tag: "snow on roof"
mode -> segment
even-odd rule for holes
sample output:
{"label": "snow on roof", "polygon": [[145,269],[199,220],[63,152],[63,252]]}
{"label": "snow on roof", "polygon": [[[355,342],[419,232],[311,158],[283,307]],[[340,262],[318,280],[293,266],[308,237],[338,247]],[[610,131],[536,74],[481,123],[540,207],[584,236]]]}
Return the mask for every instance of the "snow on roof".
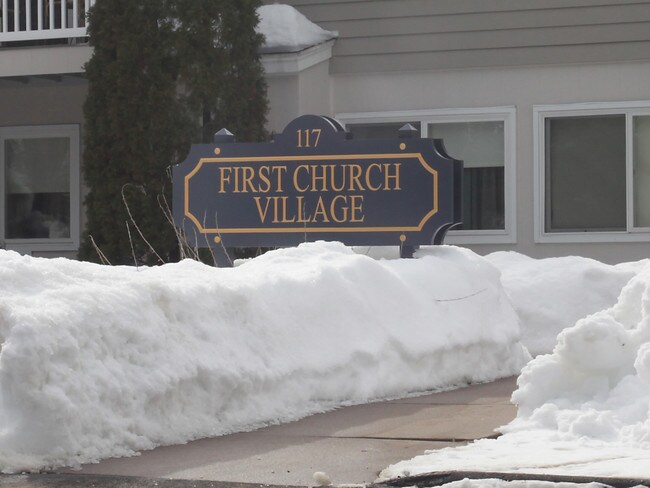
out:
{"label": "snow on roof", "polygon": [[327,31],[312,22],[292,6],[281,4],[259,6],[257,10],[260,20],[256,30],[265,36],[265,44],[261,51],[266,53],[289,52],[298,52],[308,48],[338,37],[338,33],[334,31]]}

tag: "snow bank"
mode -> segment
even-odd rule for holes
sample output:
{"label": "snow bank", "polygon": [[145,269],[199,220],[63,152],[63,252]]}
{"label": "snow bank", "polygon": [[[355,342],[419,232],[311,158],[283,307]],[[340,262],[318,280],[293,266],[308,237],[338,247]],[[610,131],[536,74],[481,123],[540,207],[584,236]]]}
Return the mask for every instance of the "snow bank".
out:
{"label": "snow bank", "polygon": [[390,467],[381,474],[383,478],[434,471],[460,469],[636,477],[650,477],[650,349],[650,266],[646,265],[623,289],[617,302],[613,307],[581,319],[572,327],[561,332],[552,354],[539,356],[524,367],[512,400],[519,405],[517,419],[501,429],[506,434],[496,440],[481,440],[469,446],[438,451]]}
{"label": "snow bank", "polygon": [[265,36],[264,47],[268,50],[281,50],[285,52],[296,52],[324,42],[337,37],[338,33],[325,30],[312,22],[292,6],[280,4],[260,6],[257,11],[260,20],[256,30]]}
{"label": "snow bank", "polygon": [[498,479],[487,479],[465,479],[458,481],[451,482],[440,485],[440,488],[605,488],[604,484],[593,482],[589,483],[555,482],[531,480],[524,480],[506,481]]}
{"label": "snow bank", "polygon": [[153,268],[106,267],[62,259],[45,260],[0,250],[0,468],[6,472],[91,462],[107,457],[133,455],[136,451],[295,419],[344,404],[357,403],[470,382],[482,382],[518,373],[529,357],[519,342],[518,319],[501,286],[498,271],[485,260],[466,250],[442,246],[432,255],[415,260],[376,261],[336,243],[317,243],[272,252],[231,269],[217,269],[190,261]]}
{"label": "snow bank", "polygon": [[521,321],[522,341],[533,356],[550,353],[555,345],[557,336],[562,330],[575,324],[577,320],[610,307],[614,305],[623,287],[643,266],[644,262],[612,266],[591,259],[573,256],[556,258],[534,259],[515,252],[496,252],[485,257],[502,272],[502,284],[511,298]]}

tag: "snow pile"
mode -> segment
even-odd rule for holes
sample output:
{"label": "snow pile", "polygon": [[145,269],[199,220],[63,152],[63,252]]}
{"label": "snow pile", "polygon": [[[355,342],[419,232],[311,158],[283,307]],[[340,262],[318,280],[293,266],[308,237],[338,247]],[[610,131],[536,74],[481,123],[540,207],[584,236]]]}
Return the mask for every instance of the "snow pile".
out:
{"label": "snow pile", "polygon": [[540,259],[534,259],[515,252],[496,252],[485,257],[502,272],[502,284],[511,298],[521,321],[522,341],[533,356],[551,352],[556,343],[556,336],[564,329],[574,325],[576,321],[593,313],[609,308],[614,305],[623,287],[637,273],[644,262],[611,266],[591,259],[580,257],[567,257]]}
{"label": "snow pile", "polygon": [[440,485],[440,488],[607,488],[603,484],[595,482],[585,483],[563,482],[559,482],[524,480],[506,481],[498,479],[486,478],[488,479],[465,479],[451,482]]}
{"label": "snow pile", "polygon": [[292,6],[280,4],[260,6],[257,11],[260,20],[256,30],[265,36],[264,48],[268,51],[296,52],[327,41],[337,37],[338,33],[325,30],[312,22]]}
{"label": "snow pile", "polygon": [[581,319],[572,327],[561,332],[552,354],[539,356],[525,367],[518,381],[519,388],[513,395],[513,401],[519,406],[517,418],[501,430],[506,434],[496,440],[481,440],[469,446],[438,451],[390,467],[381,474],[383,478],[434,471],[461,469],[612,476],[650,477],[650,349],[650,265],[646,267],[623,288],[617,303],[611,308]]}
{"label": "snow pile", "polygon": [[518,319],[499,281],[499,272],[485,260],[467,250],[445,247],[419,260],[376,261],[336,243],[316,243],[268,253],[233,269],[217,269],[190,261],[153,268],[106,267],[62,259],[45,260],[0,250],[0,469],[6,472],[91,462],[107,457],[133,455],[136,451],[295,419],[339,405],[357,403],[470,382],[483,382],[518,373],[530,356],[519,342]]}

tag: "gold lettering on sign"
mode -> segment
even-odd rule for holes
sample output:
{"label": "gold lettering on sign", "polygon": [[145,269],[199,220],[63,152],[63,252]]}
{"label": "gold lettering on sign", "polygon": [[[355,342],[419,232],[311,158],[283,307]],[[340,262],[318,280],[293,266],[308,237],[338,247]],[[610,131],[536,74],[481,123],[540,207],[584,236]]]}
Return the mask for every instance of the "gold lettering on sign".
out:
{"label": "gold lettering on sign", "polygon": [[261,166],[259,169],[259,179],[261,180],[261,184],[257,187],[260,193],[268,193],[271,188],[271,182],[269,177],[270,175],[270,166]]}
{"label": "gold lettering on sign", "polygon": [[[312,177],[311,186],[311,192],[327,192],[328,190],[327,180],[328,180],[326,171],[327,165],[311,165],[310,168]],[[318,183],[318,182],[320,182],[320,187]]]}
{"label": "gold lettering on sign", "polygon": [[321,129],[300,129],[296,131],[297,133],[297,143],[296,147],[301,148],[317,147],[318,145],[321,133]]}
{"label": "gold lettering on sign", "polygon": [[377,186],[372,184],[372,177],[371,173],[373,169],[378,169],[381,173],[381,165],[377,163],[373,163],[368,166],[365,176],[365,180],[366,186],[370,191],[379,191],[382,187],[380,182]]}
{"label": "gold lettering on sign", "polygon": [[294,189],[298,192],[302,193],[309,190],[309,183],[307,183],[305,187],[299,185],[299,174],[301,171],[309,173],[309,165],[300,165],[294,170],[293,179]]}
{"label": "gold lettering on sign", "polygon": [[351,204],[350,206],[351,210],[351,214],[350,223],[362,223],[366,217],[363,214],[362,204],[363,204],[363,195],[350,195]]}
{"label": "gold lettering on sign", "polygon": [[270,219],[270,223],[298,223],[302,224],[313,223],[362,223],[365,219],[363,212],[363,195],[343,195],[339,194],[330,199],[321,195],[317,199],[312,213],[306,213],[304,196],[300,195],[293,199],[287,196],[270,196],[263,197],[257,196],[253,197],[260,221],[263,225]]}
{"label": "gold lettering on sign", "polygon": [[263,211],[260,201],[261,197],[254,197],[254,201],[255,201],[260,219],[261,222],[264,223],[266,219],[266,217],[271,199],[272,198],[266,197],[266,203]]}
{"label": "gold lettering on sign", "polygon": [[[220,178],[220,186],[219,193],[225,193],[224,185],[227,183],[230,183],[230,173],[232,172],[232,168],[230,167],[221,167],[219,168]],[[226,176],[226,172],[227,170],[228,174]]]}
{"label": "gold lettering on sign", "polygon": [[326,209],[323,201],[323,197],[321,195],[318,199],[316,206],[316,209],[313,216],[312,222],[326,222],[326,223],[330,222],[329,218],[328,218]]}
{"label": "gold lettering on sign", "polygon": [[[401,163],[369,161],[365,163],[349,162],[337,164],[335,155],[332,160],[327,160],[320,163],[299,163],[290,170],[287,163],[276,162],[256,165],[253,161],[235,165],[218,167],[217,193],[247,194],[251,199],[261,224],[305,224],[316,223],[357,224],[365,222],[364,207],[364,195],[381,191],[402,191]],[[313,147],[319,143],[320,129],[300,129],[298,133],[298,143],[305,147]],[[295,196],[281,195],[287,191]],[[305,194],[313,195],[311,200]]]}
{"label": "gold lettering on sign", "polygon": [[349,207],[344,205],[339,206],[338,209],[342,210],[342,215],[337,216],[337,200],[341,199],[345,202],[348,198],[344,195],[336,195],[332,200],[330,208],[332,218],[335,222],[339,223],[343,223],[347,222],[348,218],[348,211]]}
{"label": "gold lettering on sign", "polygon": [[[397,191],[401,190],[400,183],[400,171],[401,163],[395,163],[391,164],[389,163],[384,163],[385,183],[384,190],[391,190],[389,182],[394,180],[394,186],[392,189]],[[394,167],[394,174],[391,175],[389,171],[391,165]]]}
{"label": "gold lettering on sign", "polygon": [[276,187],[275,191],[278,193],[283,193],[282,183],[283,179],[283,175],[286,174],[287,170],[288,170],[287,166],[275,166],[271,169],[276,173],[277,180],[276,181]]}

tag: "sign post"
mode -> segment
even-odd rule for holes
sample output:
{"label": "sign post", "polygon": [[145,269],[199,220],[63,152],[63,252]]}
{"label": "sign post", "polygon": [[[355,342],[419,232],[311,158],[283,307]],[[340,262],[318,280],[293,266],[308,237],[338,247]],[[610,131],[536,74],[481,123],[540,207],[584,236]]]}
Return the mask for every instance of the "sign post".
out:
{"label": "sign post", "polygon": [[192,247],[213,247],[218,253],[234,247],[289,246],[316,240],[337,240],[349,245],[399,245],[402,257],[411,254],[417,245],[441,244],[447,231],[461,220],[462,163],[447,156],[441,141],[421,138],[412,126],[403,126],[397,139],[352,140],[340,123],[329,117],[306,115],[294,119],[271,143],[235,143],[233,135],[224,130],[216,134],[214,143],[193,145],[185,161],[173,168],[173,212],[175,224],[183,231]]}

